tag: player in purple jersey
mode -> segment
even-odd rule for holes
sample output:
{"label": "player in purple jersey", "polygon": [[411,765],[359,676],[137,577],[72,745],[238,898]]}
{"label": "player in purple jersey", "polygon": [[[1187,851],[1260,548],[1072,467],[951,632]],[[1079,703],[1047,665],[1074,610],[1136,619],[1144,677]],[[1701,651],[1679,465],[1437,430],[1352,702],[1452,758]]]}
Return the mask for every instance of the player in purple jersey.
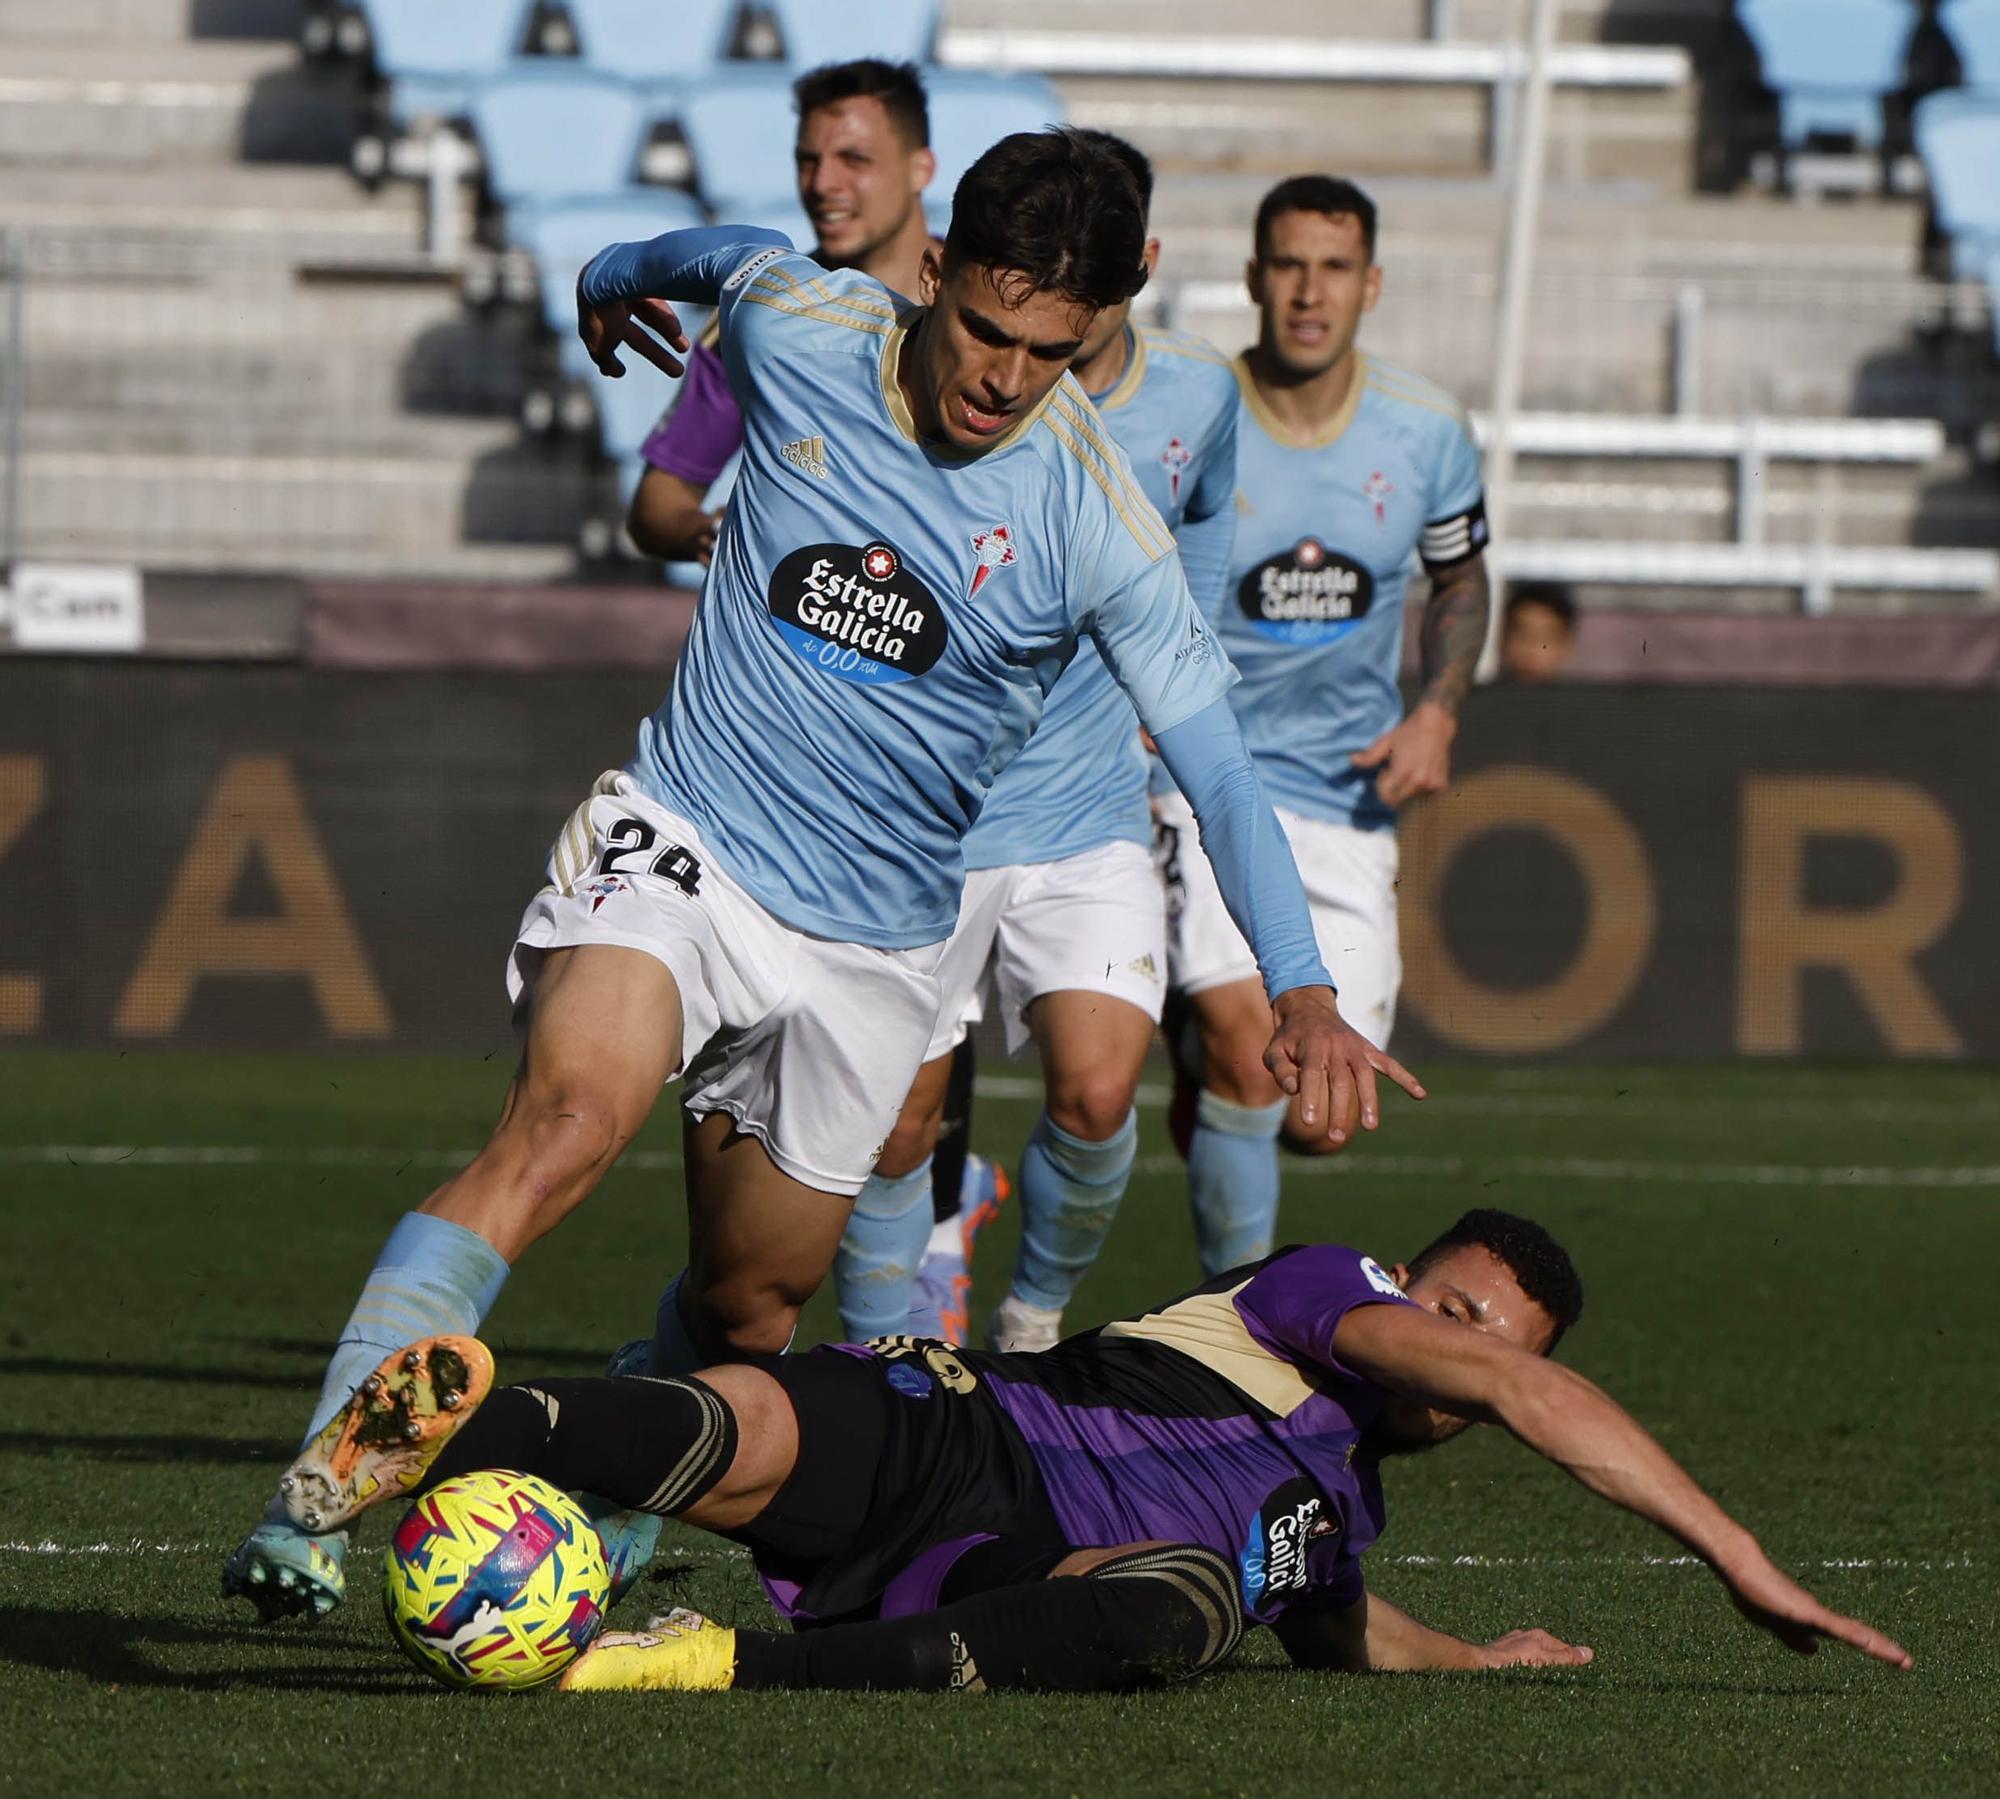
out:
{"label": "player in purple jersey", "polygon": [[[795,151],[799,202],[815,232],[814,256],[825,268],[858,268],[898,295],[915,296],[924,253],[933,244],[921,198],[935,171],[925,92],[913,65],[862,59],[810,70],[793,85],[798,124]],[[634,494],[627,527],[639,549],[670,561],[710,561],[722,509],[708,510],[706,497],[743,444],[743,422],[711,327],[689,354],[683,387],[677,401],[640,448],[646,469]]]}
{"label": "player in purple jersey", "polygon": [[[564,1677],[570,1690],[755,1688],[1120,1690],[1206,1669],[1226,1658],[1248,1625],[1270,1624],[1294,1661],[1313,1668],[1390,1671],[1588,1664],[1594,1652],[1531,1628],[1475,1644],[1427,1627],[1367,1588],[1360,1559],[1383,1528],[1382,1460],[1440,1445],[1476,1422],[1498,1423],[1605,1499],[1657,1524],[1712,1567],[1742,1614],[1803,1654],[1825,1636],[1907,1669],[1910,1655],[1871,1627],[1833,1612],[1788,1578],[1635,1420],[1589,1381],[1548,1358],[1582,1305],[1570,1258],[1536,1224],[1480,1209],[1393,1270],[1340,1246],[1289,1247],[1151,1311],[1026,1355],[977,1354],[910,1337],[730,1365],[678,1379],[544,1380],[495,1392],[454,1438],[404,1450],[401,1432],[375,1430],[374,1465],[347,1489],[379,1496],[488,1466],[519,1469],[680,1518],[745,1545],[793,1633],[721,1628],[689,1611],[599,1641]],[[384,1404],[357,1393],[349,1408],[353,1437]]]}

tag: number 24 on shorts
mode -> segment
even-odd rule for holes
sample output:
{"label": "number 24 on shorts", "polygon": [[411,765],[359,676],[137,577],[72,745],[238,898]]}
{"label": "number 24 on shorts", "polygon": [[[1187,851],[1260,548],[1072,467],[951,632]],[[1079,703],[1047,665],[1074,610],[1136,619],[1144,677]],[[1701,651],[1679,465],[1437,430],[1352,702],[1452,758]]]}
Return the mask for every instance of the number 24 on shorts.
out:
{"label": "number 24 on shorts", "polygon": [[652,825],[641,819],[629,816],[616,819],[605,833],[605,845],[597,864],[598,876],[646,872],[668,879],[690,897],[698,893],[702,869],[697,857],[681,844],[669,844],[654,853],[659,836]]}

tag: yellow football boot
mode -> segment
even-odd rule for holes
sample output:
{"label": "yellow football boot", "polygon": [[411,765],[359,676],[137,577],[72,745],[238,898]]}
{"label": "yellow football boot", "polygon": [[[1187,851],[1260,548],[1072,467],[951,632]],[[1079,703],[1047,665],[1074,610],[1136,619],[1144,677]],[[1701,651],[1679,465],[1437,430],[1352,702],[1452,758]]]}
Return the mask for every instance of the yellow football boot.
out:
{"label": "yellow football boot", "polygon": [[680,1608],[650,1621],[646,1631],[602,1634],[559,1678],[564,1691],[721,1691],[733,1686],[735,1666],[735,1633],[691,1610]]}

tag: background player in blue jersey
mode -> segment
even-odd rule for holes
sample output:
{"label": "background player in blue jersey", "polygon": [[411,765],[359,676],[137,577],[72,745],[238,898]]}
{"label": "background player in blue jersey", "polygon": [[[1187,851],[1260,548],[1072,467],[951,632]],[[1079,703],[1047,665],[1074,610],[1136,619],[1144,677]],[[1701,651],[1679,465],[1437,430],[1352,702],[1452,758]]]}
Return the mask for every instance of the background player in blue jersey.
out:
{"label": "background player in blue jersey", "polygon": [[[1062,1311],[1109,1229],[1137,1153],[1133,1098],[1162,1005],[1166,957],[1164,902],[1151,859],[1146,767],[1135,713],[1092,645],[1085,643],[1052,689],[1036,732],[996,781],[962,847],[967,875],[958,921],[937,968],[942,1000],[924,1067],[870,1182],[858,1198],[835,1268],[843,1326],[856,1341],[906,1330],[964,1341],[966,1321],[951,1287],[963,1282],[972,1225],[986,1214],[978,1204],[934,1227],[931,1165],[956,1048],[979,1015],[990,968],[1011,1050],[1032,1038],[1041,1059],[1047,1102],[1020,1159],[1021,1235],[1011,1289],[989,1327],[992,1347],[1037,1350],[1057,1341]],[[1101,311],[1071,369],[1170,531],[1196,602],[1211,611],[1226,577],[1234,522],[1236,386],[1226,358],[1199,338],[1131,325],[1129,301]],[[1153,170],[1141,151],[1108,133],[1084,132],[1130,170],[1143,206],[1150,206]],[[926,1259],[917,1312],[910,1301],[919,1256]],[[1157,268],[1158,240],[1146,239],[1146,274]]]}
{"label": "background player in blue jersey", "polygon": [[[324,1378],[314,1435],[389,1344],[482,1319],[516,1257],[589,1195],[677,1072],[683,1082],[690,1270],[662,1299],[650,1360],[663,1373],[786,1345],[907,1094],[937,1014],[937,951],[958,915],[960,840],[1084,635],[1095,641],[1208,828],[1218,870],[1270,976],[1273,1064],[1322,1123],[1359,1089],[1372,1116],[1376,1070],[1422,1089],[1342,1021],[1315,948],[1298,878],[1223,696],[1233,676],[1191,598],[1167,533],[1066,370],[1102,307],[1128,298],[1140,282],[1145,223],[1124,167],[1073,133],[1003,139],[961,181],[945,256],[926,259],[923,308],[901,309],[867,276],[822,270],[775,233],[715,227],[607,249],[579,279],[580,330],[607,374],[623,348],[680,371],[649,328],[687,349],[668,297],[721,307],[725,362],[746,421],[746,458],[669,702],[641,725],[631,763],[603,779],[561,832],[519,930],[508,978],[525,1023],[525,1050],[494,1134],[477,1157],[396,1227],[363,1291]],[[268,1612],[323,1608],[341,1595],[338,1538],[314,1531],[312,1504],[273,1511],[231,1559],[224,1579]]]}
{"label": "background player in blue jersey", "polygon": [[[1229,1655],[1247,1624],[1270,1624],[1298,1664],[1359,1672],[1583,1665],[1594,1652],[1531,1628],[1478,1644],[1426,1626],[1368,1587],[1362,1559],[1384,1526],[1381,1462],[1440,1445],[1476,1422],[1497,1423],[1601,1497],[1659,1526],[1713,1569],[1743,1616],[1803,1654],[1829,1638],[1906,1669],[1911,1656],[1869,1625],[1833,1612],[1788,1577],[1633,1418],[1587,1379],[1547,1359],[1582,1304],[1569,1258],[1532,1222],[1484,1209],[1470,1213],[1404,1267],[1331,1245],[1289,1248],[1155,1309],[1031,1355],[984,1355],[905,1338],[657,1380],[544,1380],[499,1391],[442,1447],[362,1449],[363,1425],[397,1415],[385,1401],[357,1398],[344,1421],[370,1497],[486,1467],[515,1468],[653,1506],[745,1545],[793,1633],[719,1628],[690,1612],[600,1640],[564,1677],[571,1690],[817,1688],[896,1690],[1119,1689],[1206,1670]],[[462,1340],[452,1367],[484,1359]]]}
{"label": "background player in blue jersey", "polygon": [[[1243,678],[1230,697],[1307,884],[1319,946],[1338,986],[1343,1012],[1379,1044],[1389,1040],[1400,978],[1396,901],[1396,807],[1445,785],[1459,709],[1479,655],[1487,618],[1486,529],[1479,459],[1463,410],[1440,388],[1357,347],[1359,323],[1381,294],[1373,202],[1350,182],[1307,175],[1278,184],[1260,204],[1247,280],[1261,313],[1258,342],[1239,359],[1238,502],[1232,571],[1215,626]],[[1273,1240],[1278,1200],[1277,1140],[1282,1126],[1297,1149],[1337,1150],[1322,1127],[1304,1128],[1257,1060],[1267,1008],[1246,943],[1228,918],[1188,806],[1171,793],[1159,800],[1161,864],[1168,883],[1171,982],[1192,1001],[1202,1072],[1187,1149],[1202,1265],[1214,1271],[1265,1253]],[[1406,586],[1419,560],[1431,582],[1420,625],[1423,691],[1405,718],[1399,691]]]}

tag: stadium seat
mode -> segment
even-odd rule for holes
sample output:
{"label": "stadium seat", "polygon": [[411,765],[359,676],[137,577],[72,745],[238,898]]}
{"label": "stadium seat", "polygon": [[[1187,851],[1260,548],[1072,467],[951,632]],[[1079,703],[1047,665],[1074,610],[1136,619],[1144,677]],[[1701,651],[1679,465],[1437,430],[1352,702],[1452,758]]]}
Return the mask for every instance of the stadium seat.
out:
{"label": "stadium seat", "polygon": [[2000,94],[2000,0],[1944,0],[1938,11],[1938,21],[1957,53],[1966,87],[1988,94]]}
{"label": "stadium seat", "polygon": [[626,193],[529,206],[509,217],[509,241],[534,256],[544,321],[556,337],[574,342],[580,359],[582,345],[575,337],[576,279],[584,264],[601,249],[615,242],[641,241],[668,231],[698,226],[705,221],[699,208],[685,195],[663,189],[635,189]]}
{"label": "stadium seat", "polygon": [[1851,136],[1858,150],[1879,150],[1884,136],[1882,97],[1904,85],[1904,61],[1919,13],[1909,0],[1739,0],[1737,16],[1758,51],[1765,85],[1778,96],[1782,142],[1787,151],[1804,151],[1815,134]]}
{"label": "stadium seat", "polygon": [[654,81],[700,75],[725,56],[729,31],[738,10],[737,0],[566,0],[566,9],[579,38],[579,56],[591,68],[636,81]]}
{"label": "stadium seat", "polygon": [[784,0],[770,0],[770,9],[783,36],[787,61],[797,70],[864,57],[920,63],[928,61],[938,35],[940,0]]}
{"label": "stadium seat", "polygon": [[719,219],[738,218],[748,209],[795,201],[797,182],[794,154],[795,128],[789,74],[766,65],[722,69],[680,93],[675,114],[693,159],[696,189]]}
{"label": "stadium seat", "polygon": [[616,193],[633,181],[638,155],[650,114],[640,90],[628,83],[578,67],[566,58],[521,63],[507,74],[477,84],[472,93],[470,115],[485,164],[489,192],[504,206]]}
{"label": "stadium seat", "polygon": [[1921,101],[1912,117],[1916,144],[1929,178],[1936,225],[1951,237],[1954,274],[1958,277],[1985,283],[1994,322],[1996,352],[2000,350],[2000,96],[1987,96],[1960,89],[1938,92]]}
{"label": "stadium seat", "polygon": [[926,72],[933,149],[938,163],[926,209],[935,228],[942,231],[948,222],[951,197],[962,175],[995,141],[1017,132],[1037,130],[1065,119],[1064,105],[1052,84],[1034,75],[993,75],[933,69]]}
{"label": "stadium seat", "polygon": [[530,10],[530,0],[357,0],[358,9],[366,21],[374,65],[389,88],[390,119],[400,128],[419,118],[458,118],[466,113],[474,83],[504,71],[522,44]]}
{"label": "stadium seat", "polygon": [[810,219],[796,201],[788,200],[743,208],[725,222],[755,226],[779,231],[791,241],[795,248],[811,252],[817,235]]}

